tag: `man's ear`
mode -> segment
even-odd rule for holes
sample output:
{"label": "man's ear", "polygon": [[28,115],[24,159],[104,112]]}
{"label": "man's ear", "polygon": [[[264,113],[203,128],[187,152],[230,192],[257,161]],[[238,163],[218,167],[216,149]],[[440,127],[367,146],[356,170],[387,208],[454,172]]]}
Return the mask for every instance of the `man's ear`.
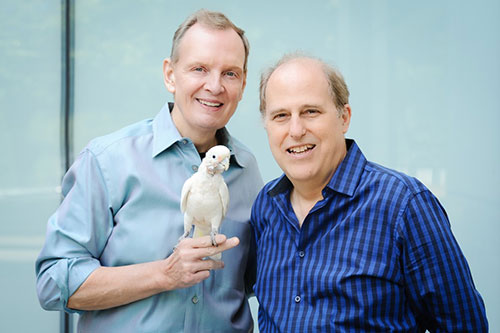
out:
{"label": "man's ear", "polygon": [[173,69],[173,64],[171,59],[170,58],[166,58],[163,62],[163,71],[164,83],[167,89],[170,93],[175,94],[175,77]]}
{"label": "man's ear", "polygon": [[345,104],[343,108],[343,111],[341,115],[341,118],[343,122],[343,134],[345,134],[348,130],[350,124],[351,114],[351,108],[349,104]]}

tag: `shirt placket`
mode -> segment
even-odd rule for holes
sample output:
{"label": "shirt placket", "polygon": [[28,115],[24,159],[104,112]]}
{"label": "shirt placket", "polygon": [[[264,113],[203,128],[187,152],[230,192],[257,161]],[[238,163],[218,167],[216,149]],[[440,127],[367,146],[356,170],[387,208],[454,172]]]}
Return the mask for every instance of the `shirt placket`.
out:
{"label": "shirt placket", "polygon": [[306,283],[305,278],[305,271],[307,264],[306,257],[306,242],[304,242],[304,233],[307,226],[309,215],[304,218],[304,220],[301,227],[297,230],[297,236],[298,242],[296,242],[296,250],[294,254],[295,259],[294,262],[295,269],[294,270],[294,276],[296,276],[294,288],[293,299],[293,303],[296,308],[295,314],[301,314],[303,313],[302,309],[306,301],[305,287],[304,283]]}
{"label": "shirt placket", "polygon": [[202,283],[199,283],[187,289],[186,306],[186,311],[184,320],[184,324],[185,332],[194,332],[198,331],[200,327],[203,310],[202,311],[203,303],[203,296]]}
{"label": "shirt placket", "polygon": [[[322,209],[327,204],[327,199],[324,199],[316,204],[307,215],[298,231],[296,246],[295,261],[294,260],[295,266],[294,272],[296,277],[293,297],[294,297],[293,301],[297,307],[302,307],[308,302],[306,293],[308,280],[307,279],[308,273],[307,268],[311,262],[309,255],[312,250],[311,246],[315,241],[316,232],[320,230],[314,217],[317,211]],[[297,308],[297,313],[306,313],[301,308]],[[326,197],[325,191],[322,196]]]}
{"label": "shirt placket", "polygon": [[[202,319],[204,298],[204,294],[203,283],[201,282],[185,290],[187,291],[186,298],[186,310],[184,324],[185,332],[194,332],[199,331]],[[199,164],[201,163],[199,154],[191,140],[187,138],[184,138],[178,142],[178,147],[186,157],[184,160],[184,168],[187,170],[191,170],[191,174],[197,172]]]}

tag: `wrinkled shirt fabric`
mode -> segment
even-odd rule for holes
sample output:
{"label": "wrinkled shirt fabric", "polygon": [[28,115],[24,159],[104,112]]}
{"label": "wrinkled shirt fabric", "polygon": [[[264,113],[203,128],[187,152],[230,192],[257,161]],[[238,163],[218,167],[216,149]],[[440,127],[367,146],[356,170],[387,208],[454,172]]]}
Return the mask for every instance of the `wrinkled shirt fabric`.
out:
{"label": "wrinkled shirt fabric", "polygon": [[79,312],[78,330],[84,332],[250,332],[253,324],[246,293],[251,290],[255,272],[251,230],[249,222],[251,205],[263,184],[255,158],[245,146],[230,136],[225,127],[217,132],[218,141],[231,150],[230,168],[222,174],[230,192],[229,209],[219,231],[229,237],[236,236],[241,240],[239,246],[222,253],[225,269],[213,271],[208,279],[192,287],[164,292],[130,304],[100,311],[77,311],[67,308],[68,299],[95,269],[101,266],[113,267],[148,262],[168,258],[183,232],[183,215],[180,210],[180,197],[183,184],[196,170],[201,161],[200,156],[191,140],[180,135],[173,122],[170,113],[173,104],[166,104],[155,118],[142,121],[105,136],[92,140],[80,154],[63,179],[62,186],[63,200],[58,210],[49,218],[45,244],[36,262],[37,289],[40,302],[45,309]]}
{"label": "wrinkled shirt fabric", "polygon": [[300,227],[290,201],[290,194],[293,186],[285,175],[266,184],[258,196],[252,210],[251,222],[254,228],[257,245],[257,278],[255,293],[259,302],[259,327],[261,332],[425,332],[488,332],[488,327],[483,300],[474,285],[468,265],[451,230],[445,211],[435,196],[419,180],[368,161],[353,140],[345,140],[349,151],[322,192],[323,197],[310,211]]}

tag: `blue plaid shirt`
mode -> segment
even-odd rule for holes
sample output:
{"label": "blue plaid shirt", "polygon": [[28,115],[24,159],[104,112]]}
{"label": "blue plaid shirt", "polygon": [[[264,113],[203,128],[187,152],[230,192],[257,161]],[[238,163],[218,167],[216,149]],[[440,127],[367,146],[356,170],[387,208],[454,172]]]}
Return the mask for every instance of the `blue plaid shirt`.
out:
{"label": "blue plaid shirt", "polygon": [[251,219],[257,242],[257,280],[255,292],[259,302],[259,327],[261,332],[349,332],[353,331],[372,332],[421,332],[427,330],[435,332],[486,332],[488,327],[483,300],[475,288],[468,265],[450,229],[450,225],[444,209],[428,189],[416,179],[367,161],[354,141],[346,140],[348,153],[322,192],[324,199],[315,204],[300,227],[289,200],[292,185],[285,175],[268,183],[259,194],[253,206]]}

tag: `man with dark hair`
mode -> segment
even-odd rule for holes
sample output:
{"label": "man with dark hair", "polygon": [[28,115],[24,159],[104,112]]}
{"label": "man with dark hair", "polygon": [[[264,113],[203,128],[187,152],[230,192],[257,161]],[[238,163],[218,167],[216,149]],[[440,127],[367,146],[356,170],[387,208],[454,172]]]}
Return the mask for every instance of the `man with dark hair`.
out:
{"label": "man with dark hair", "polygon": [[483,300],[475,288],[468,265],[451,231],[447,215],[435,196],[416,179],[366,160],[355,142],[344,137],[349,127],[351,116],[348,89],[340,73],[320,60],[304,56],[287,56],[263,74],[260,87],[261,110],[272,154],[285,174],[264,186],[252,207],[251,222],[254,228],[257,247],[257,279],[255,291],[259,304],[259,327],[262,332],[425,332],[486,332],[488,327]]}
{"label": "man with dark hair", "polygon": [[[249,222],[251,204],[262,184],[255,158],[247,148],[229,134],[225,127],[236,109],[245,88],[249,45],[243,31],[220,13],[202,10],[189,17],[179,28],[174,36],[171,58],[164,61],[164,80],[167,88],[174,96],[174,103],[165,105],[154,119],[140,122],[103,137],[92,140],[82,152],[63,179],[62,188],[64,199],[59,208],[49,220],[46,241],[36,263],[37,289],[40,302],[45,309],[80,313],[79,330],[89,332],[202,332],[250,332],[253,324],[246,294],[254,281],[253,255],[249,255],[252,235]],[[210,237],[178,239],[184,232],[180,201],[182,185],[195,171],[206,151],[217,144],[226,145],[231,151],[230,168],[223,175],[230,192],[230,204],[219,235],[214,238],[218,246],[213,246]],[[206,258],[222,252],[222,262]]]}

